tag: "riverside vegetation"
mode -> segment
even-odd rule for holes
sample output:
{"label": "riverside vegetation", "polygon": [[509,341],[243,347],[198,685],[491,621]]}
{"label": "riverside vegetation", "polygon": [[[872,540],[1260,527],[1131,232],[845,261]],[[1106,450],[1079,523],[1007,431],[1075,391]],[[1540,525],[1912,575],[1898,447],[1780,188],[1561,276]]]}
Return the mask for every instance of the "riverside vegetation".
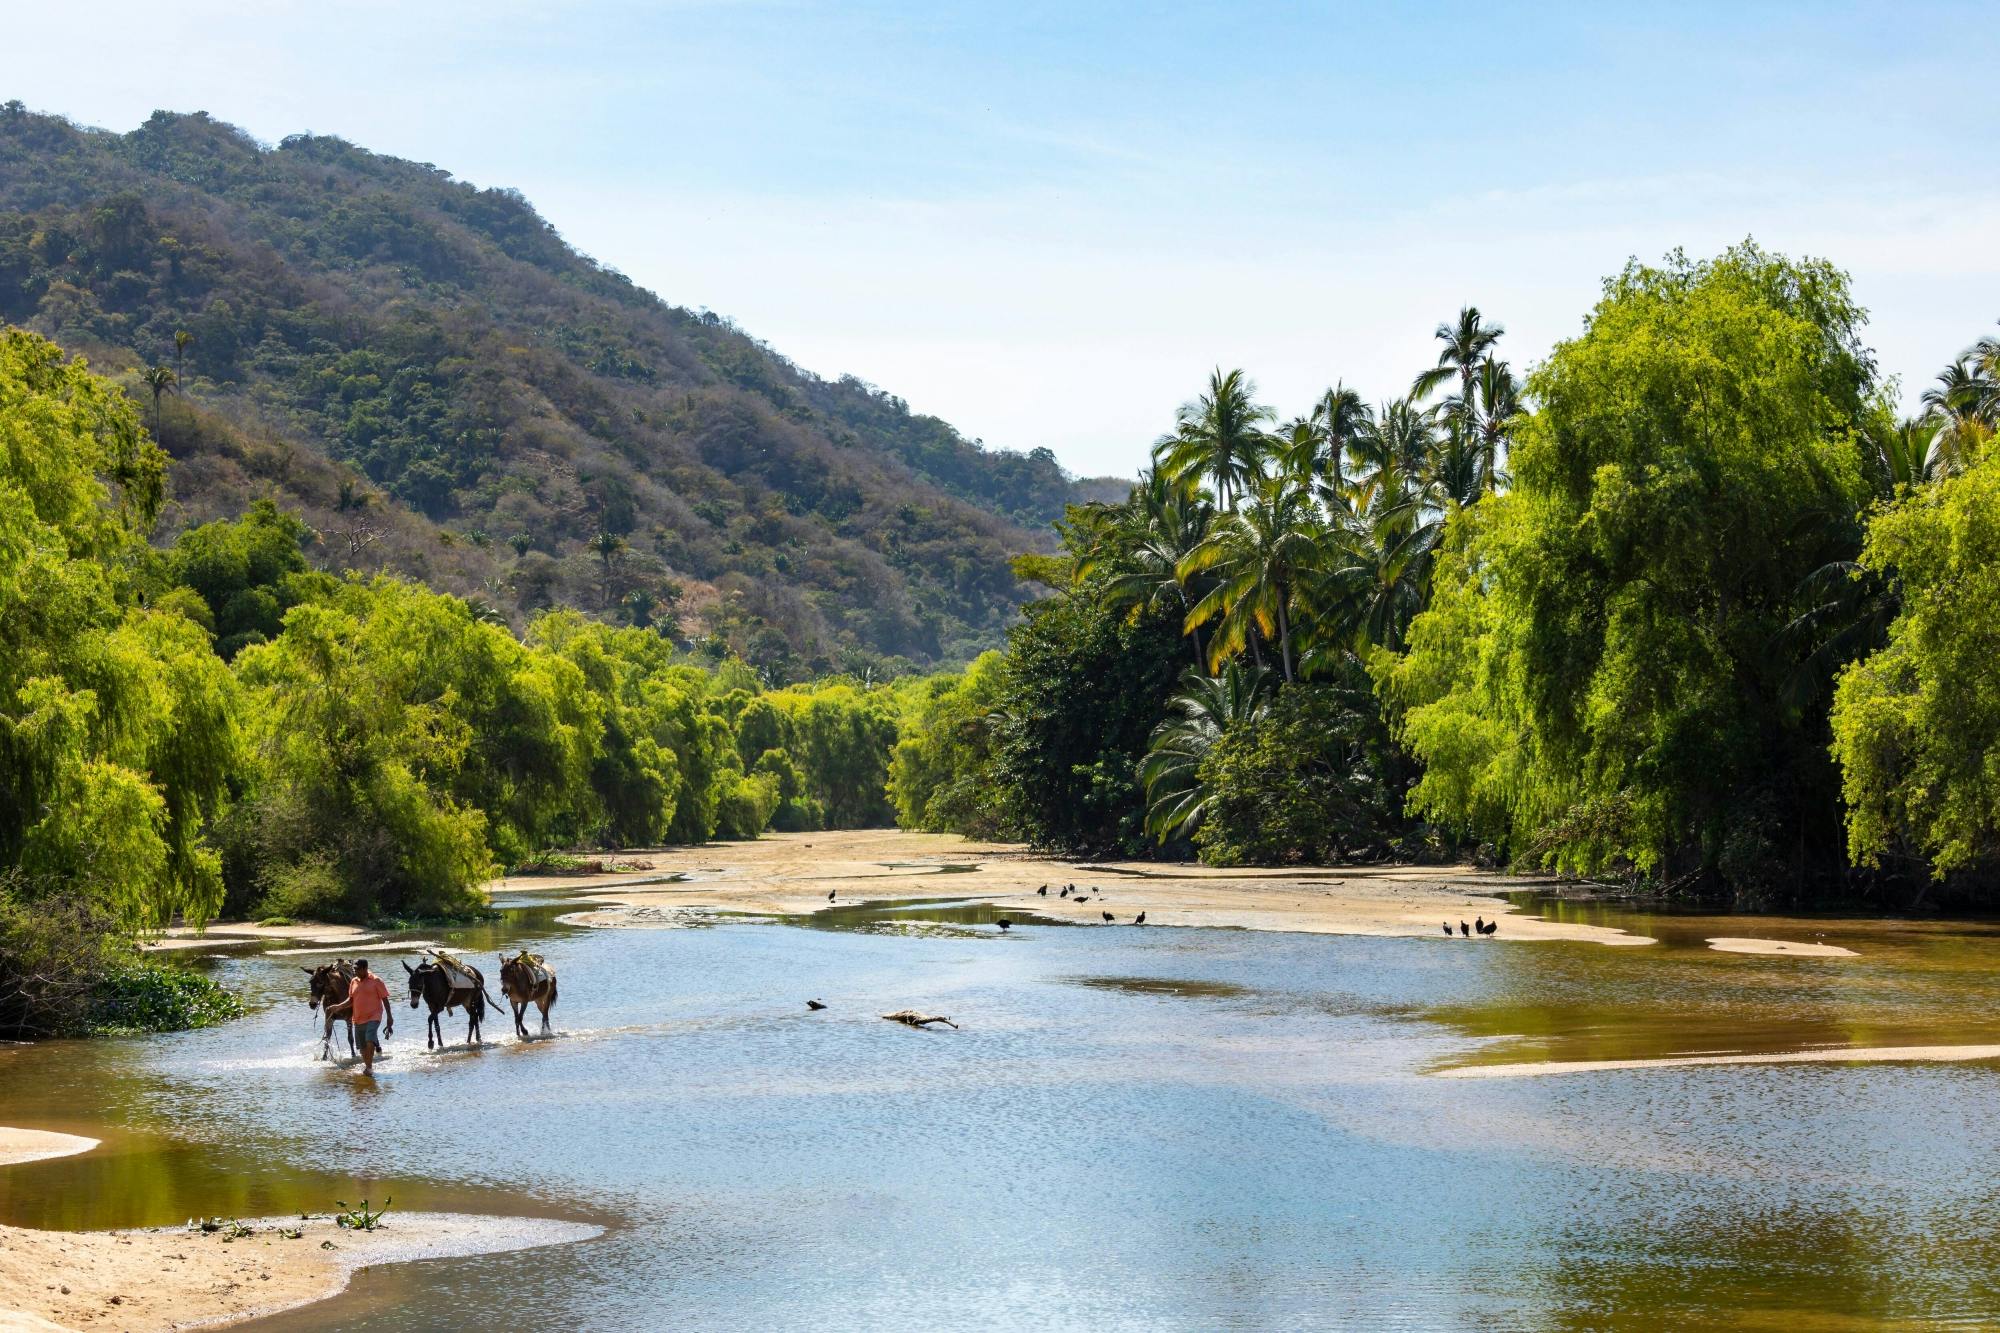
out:
{"label": "riverside vegetation", "polygon": [[1241,372],[1220,372],[1181,415],[1126,503],[1073,507],[1061,525],[1063,553],[1017,563],[1052,590],[1009,640],[955,679],[937,681],[898,739],[890,787],[906,826],[1024,839],[1079,854],[1198,853],[1213,864],[1459,856],[1606,877],[1753,906],[1864,899],[1899,907],[1940,891],[1970,906],[1991,902],[2000,843],[2000,686],[1991,668],[2000,621],[2000,339],[1983,338],[1922,393],[1923,415],[1899,420],[1843,274],[1824,262],[1793,262],[1746,243],[1712,260],[1633,264],[1609,281],[1583,328],[1520,381],[1498,351],[1503,331],[1471,307],[1437,330],[1439,355],[1402,396],[1374,407],[1338,384],[1298,417],[1280,423]]}
{"label": "riverside vegetation", "polygon": [[[1070,504],[1052,549],[1016,556],[1010,577],[1044,592],[996,650],[929,677],[878,653],[854,673],[796,679],[803,655],[656,614],[620,594],[621,534],[598,527],[602,588],[552,584],[577,604],[499,603],[387,570],[340,512],[296,507],[282,485],[208,522],[162,522],[170,503],[203,502],[201,450],[170,471],[164,436],[264,380],[185,380],[171,364],[211,328],[111,380],[36,331],[0,334],[0,1025],[7,1035],[198,1022],[228,1011],[193,974],[137,960],[133,935],[222,913],[344,920],[460,916],[484,909],[483,879],[560,847],[627,847],[885,824],[1023,840],[1072,855],[1147,854],[1273,864],[1468,855],[1757,903],[1989,893],[1999,815],[2000,692],[1988,668],[2000,608],[2000,462],[1991,449],[2000,343],[1982,340],[1925,394],[1923,417],[1898,421],[1841,273],[1743,246],[1710,261],[1635,265],[1610,280],[1584,327],[1521,381],[1498,353],[1502,331],[1471,308],[1438,330],[1441,352],[1402,396],[1373,407],[1344,385],[1280,423],[1242,372],[1216,372],[1123,501]],[[129,220],[145,324],[92,315],[83,339],[172,329],[175,268],[148,208],[47,205],[102,231],[52,237],[53,213],[15,215],[42,326],[62,283],[118,276],[106,238]],[[12,109],[0,140],[52,136],[68,153],[137,170],[192,131],[174,120],[116,144]],[[318,140],[237,163],[285,181],[305,161],[390,169]],[[405,343],[376,329],[388,381],[399,379]],[[452,444],[413,417],[399,426],[430,451]],[[759,482],[782,508],[791,480]]]}

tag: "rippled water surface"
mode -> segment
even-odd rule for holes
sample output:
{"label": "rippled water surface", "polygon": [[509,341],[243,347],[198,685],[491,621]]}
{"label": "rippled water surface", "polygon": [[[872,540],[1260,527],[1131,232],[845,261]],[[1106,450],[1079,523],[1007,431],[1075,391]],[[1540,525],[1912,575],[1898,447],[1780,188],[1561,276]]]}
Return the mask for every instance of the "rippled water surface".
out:
{"label": "rippled water surface", "polygon": [[[253,1016],[213,1031],[147,1040],[43,1045],[0,1052],[0,1121],[106,1136],[98,1153],[0,1171],[0,1217],[20,1224],[79,1227],[179,1222],[192,1213],[268,1215],[393,1194],[396,1208],[535,1213],[604,1222],[606,1237],[577,1247],[368,1272],[345,1298],[256,1325],[273,1329],[500,1327],[532,1322],[591,1329],[941,1328],[1840,1328],[2000,1321],[2000,1067],[1986,1064],[1689,1067],[1473,1082],[1425,1076],[1454,1063],[2000,1040],[2000,938],[1990,927],[1661,917],[1547,903],[1661,938],[1650,948],[1054,926],[1023,919],[1002,936],[990,905],[953,900],[890,911],[846,905],[797,924],[721,916],[705,929],[579,930],[558,925],[553,898],[458,938],[487,963],[501,943],[532,942],[562,973],[557,1039],[519,1044],[504,1019],[489,1020],[486,1048],[424,1052],[421,1018],[404,1007],[376,1084],[316,1061],[298,958],[239,957],[214,964],[256,1002]],[[1824,938],[1863,955],[1839,960],[1720,955],[1701,944],[1714,934]],[[963,1029],[912,1031],[877,1016],[904,1007],[950,1015]]]}

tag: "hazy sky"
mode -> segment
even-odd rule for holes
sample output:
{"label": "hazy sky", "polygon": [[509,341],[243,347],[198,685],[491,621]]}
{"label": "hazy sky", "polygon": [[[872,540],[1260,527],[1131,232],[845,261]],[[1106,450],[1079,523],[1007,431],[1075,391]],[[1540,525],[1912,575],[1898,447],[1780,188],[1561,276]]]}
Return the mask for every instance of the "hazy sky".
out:
{"label": "hazy sky", "polygon": [[2000,33],[1991,7],[1935,5],[1380,5],[625,3],[97,3],[10,7],[0,51],[0,96],[122,131],[158,108],[208,111],[268,141],[309,129],[523,191],[573,244],[678,304],[716,309],[814,372],[858,374],[996,446],[1050,446],[1073,470],[1129,474],[1213,364],[1243,365],[1288,413],[1333,379],[1388,397],[1434,357],[1431,329],[1469,301],[1510,330],[1503,350],[1522,367],[1577,330],[1606,273],[1677,246],[1704,255],[1751,234],[1771,249],[1828,257],[1852,272],[1884,370],[1903,376],[1906,398],[2000,315],[2000,137],[1993,129]]}

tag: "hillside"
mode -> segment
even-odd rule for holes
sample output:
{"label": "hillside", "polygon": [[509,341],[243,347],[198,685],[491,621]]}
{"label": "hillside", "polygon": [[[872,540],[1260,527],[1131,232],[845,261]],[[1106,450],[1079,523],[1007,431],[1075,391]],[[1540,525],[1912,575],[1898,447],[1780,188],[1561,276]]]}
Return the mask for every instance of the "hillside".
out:
{"label": "hillside", "polygon": [[[922,663],[965,658],[995,643],[1027,595],[1007,572],[1009,554],[1048,546],[1048,524],[1071,501],[1122,495],[1122,483],[1073,481],[1047,452],[989,451],[858,379],[820,380],[716,315],[678,309],[570,248],[517,192],[475,188],[432,166],[379,156],[335,138],[297,135],[270,149],[206,115],[157,114],[129,135],[90,130],[10,104],[0,108],[0,319],[42,332],[128,384],[178,463],[166,530],[238,510],[262,495],[300,509],[320,535],[313,557],[330,568],[391,569],[485,601],[513,619],[562,602],[617,620],[667,622],[689,639],[714,633],[781,678],[898,657]],[[153,364],[178,369],[179,388],[155,399],[139,374]]]}

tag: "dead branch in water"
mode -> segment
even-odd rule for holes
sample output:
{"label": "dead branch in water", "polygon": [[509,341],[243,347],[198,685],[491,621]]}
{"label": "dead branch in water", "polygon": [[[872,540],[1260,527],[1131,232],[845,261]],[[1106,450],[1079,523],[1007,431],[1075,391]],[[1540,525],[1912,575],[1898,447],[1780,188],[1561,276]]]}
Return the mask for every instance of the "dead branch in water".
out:
{"label": "dead branch in water", "polygon": [[926,1015],[914,1010],[907,1009],[881,1015],[885,1019],[902,1023],[909,1026],[920,1028],[932,1023],[942,1023],[958,1031],[958,1026],[945,1016],[939,1015]]}

